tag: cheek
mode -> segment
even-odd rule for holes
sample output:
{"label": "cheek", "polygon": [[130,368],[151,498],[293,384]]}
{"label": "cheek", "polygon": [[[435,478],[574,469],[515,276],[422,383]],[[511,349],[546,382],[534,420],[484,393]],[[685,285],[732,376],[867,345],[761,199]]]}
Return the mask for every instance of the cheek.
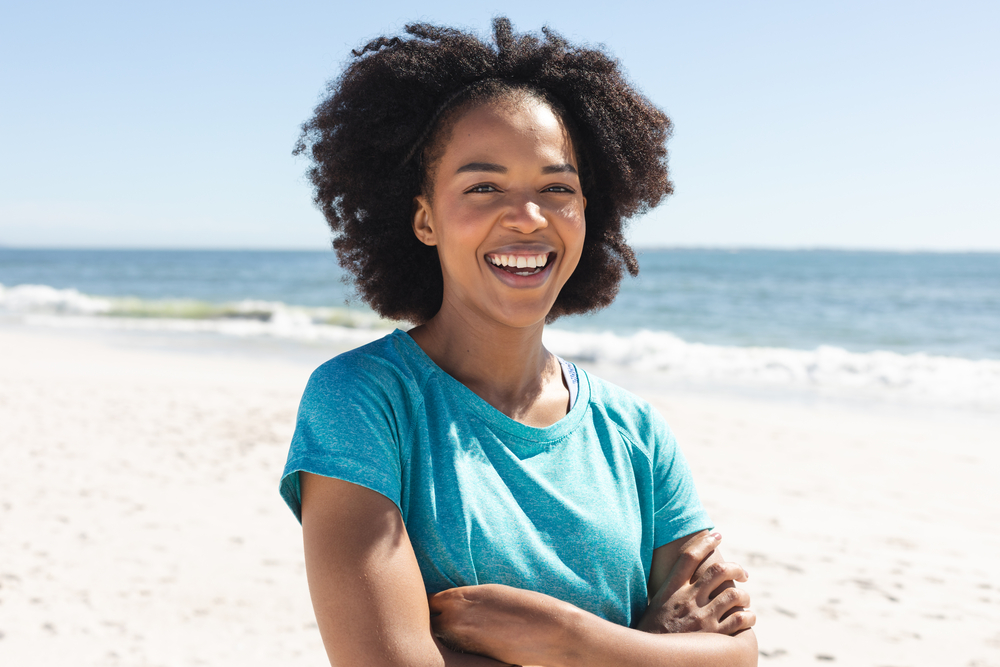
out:
{"label": "cheek", "polygon": [[475,266],[475,261],[479,254],[484,238],[481,225],[477,225],[474,215],[464,214],[461,210],[451,212],[446,224],[438,226],[438,253],[439,259],[446,274],[456,275],[468,272]]}
{"label": "cheek", "polygon": [[564,242],[566,245],[567,255],[567,259],[572,259],[572,270],[575,271],[579,263],[582,253],[586,236],[586,222],[583,210],[578,210],[575,215],[567,219],[567,227],[564,236]]}
{"label": "cheek", "polygon": [[586,232],[586,221],[584,213],[581,207],[577,207],[570,209],[566,209],[564,217],[566,224],[565,241],[568,247],[578,247],[582,248]]}

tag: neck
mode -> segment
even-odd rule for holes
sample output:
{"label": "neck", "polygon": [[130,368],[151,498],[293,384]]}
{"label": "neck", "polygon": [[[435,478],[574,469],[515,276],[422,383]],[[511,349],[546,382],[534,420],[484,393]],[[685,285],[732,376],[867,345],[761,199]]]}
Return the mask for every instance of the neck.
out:
{"label": "neck", "polygon": [[512,327],[497,322],[474,317],[443,306],[435,317],[409,332],[412,338],[437,365],[499,411],[520,422],[537,426],[546,426],[565,416],[568,399],[558,360],[542,346],[543,321],[523,327]]}

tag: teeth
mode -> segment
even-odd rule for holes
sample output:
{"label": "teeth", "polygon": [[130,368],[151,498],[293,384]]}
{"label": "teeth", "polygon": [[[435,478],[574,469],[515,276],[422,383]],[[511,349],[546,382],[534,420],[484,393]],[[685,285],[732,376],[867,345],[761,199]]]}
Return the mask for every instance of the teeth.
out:
{"label": "teeth", "polygon": [[547,263],[548,257],[547,253],[539,253],[541,254],[531,256],[515,255],[512,254],[488,255],[487,258],[493,265],[500,266],[518,268],[543,268]]}

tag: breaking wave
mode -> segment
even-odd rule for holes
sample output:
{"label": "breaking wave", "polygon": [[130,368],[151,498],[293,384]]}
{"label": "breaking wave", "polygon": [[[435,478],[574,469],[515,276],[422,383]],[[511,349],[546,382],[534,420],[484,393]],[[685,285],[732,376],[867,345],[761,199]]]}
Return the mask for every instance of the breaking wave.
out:
{"label": "breaking wave", "polygon": [[0,284],[0,313],[20,318],[27,323],[46,326],[188,333],[213,333],[236,336],[265,336],[304,341],[324,341],[347,344],[361,344],[382,336],[397,324],[382,319],[372,312],[345,308],[292,306],[282,302],[251,300],[217,303],[191,299],[141,299],[133,297],[104,297],[88,295],[73,289],[59,289],[43,285],[21,285],[8,288]]}
{"label": "breaking wave", "polygon": [[[888,351],[852,352],[829,345],[810,350],[767,347],[726,346],[689,342],[667,331],[642,331],[628,335],[605,332],[587,332],[548,327],[544,336],[547,347],[560,356],[576,361],[617,366],[636,371],[656,371],[671,379],[755,386],[821,389],[861,396],[887,396],[930,400],[938,404],[1000,409],[1000,360],[977,360],[920,353],[902,354]],[[327,342],[343,346],[359,345],[381,337],[399,323],[385,321],[370,311],[346,308],[300,307],[279,302],[248,300],[225,303],[180,299],[145,300],[131,297],[102,297],[41,285],[0,286],[0,313],[34,325],[146,331],[205,333],[245,337],[272,337],[286,340]]]}
{"label": "breaking wave", "polygon": [[852,352],[833,346],[820,346],[811,351],[784,348],[723,346],[688,342],[668,332],[642,331],[625,336],[608,333],[587,333],[548,328],[545,337],[546,346],[556,354],[578,361],[623,366],[634,370],[663,372],[671,379],[705,381],[756,386],[812,388],[851,393],[856,396],[872,395],[931,400],[935,403],[1000,409],[1000,360],[975,360],[918,353],[902,354],[889,351]]}

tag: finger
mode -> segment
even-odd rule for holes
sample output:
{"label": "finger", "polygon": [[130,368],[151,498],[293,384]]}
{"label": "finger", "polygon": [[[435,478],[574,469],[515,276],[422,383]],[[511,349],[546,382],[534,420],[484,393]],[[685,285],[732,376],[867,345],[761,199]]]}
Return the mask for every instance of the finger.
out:
{"label": "finger", "polygon": [[716,562],[707,567],[694,585],[696,590],[696,596],[699,606],[704,606],[718,591],[722,587],[728,582],[738,581],[743,582],[748,579],[748,573],[738,564],[730,562]]}
{"label": "finger", "polygon": [[721,541],[721,534],[717,532],[704,532],[696,535],[683,545],[676,561],[667,580],[671,587],[677,590],[681,585],[693,583],[698,567],[715,551]]}
{"label": "finger", "polygon": [[756,616],[752,609],[740,609],[729,616],[719,624],[718,629],[719,634],[732,635],[751,628],[756,624]]}
{"label": "finger", "polygon": [[720,622],[726,618],[728,613],[733,613],[739,609],[749,607],[750,603],[750,598],[749,593],[744,590],[732,586],[725,589],[710,602],[706,605],[706,610],[714,619],[718,619]]}

